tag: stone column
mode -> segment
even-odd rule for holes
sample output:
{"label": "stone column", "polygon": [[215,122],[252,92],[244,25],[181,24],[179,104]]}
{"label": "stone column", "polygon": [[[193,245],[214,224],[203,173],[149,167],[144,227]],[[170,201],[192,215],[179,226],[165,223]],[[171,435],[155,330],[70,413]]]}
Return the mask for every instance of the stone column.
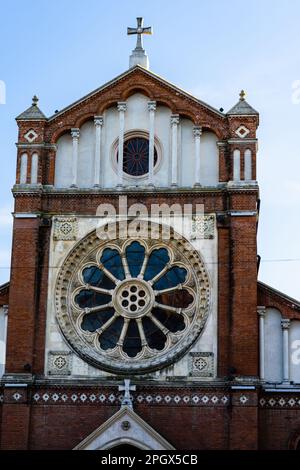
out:
{"label": "stone column", "polygon": [[290,320],[288,319],[283,319],[282,318],[281,323],[283,338],[283,382],[287,382],[286,383],[290,382],[289,371],[289,336]]}
{"label": "stone column", "polygon": [[195,180],[194,187],[200,187],[201,185],[201,153],[200,146],[201,142],[202,128],[199,126],[194,126],[193,130],[195,147]]}
{"label": "stone column", "polygon": [[259,316],[259,350],[260,354],[259,358],[260,364],[260,378],[262,381],[265,380],[265,320],[266,308],[263,306],[258,306],[257,308],[257,312]]}
{"label": "stone column", "polygon": [[124,137],[125,115],[126,108],[127,108],[126,102],[119,102],[118,104],[119,120],[119,135],[118,156],[118,181],[117,186],[120,190],[121,189],[123,184],[123,159]]}
{"label": "stone column", "polygon": [[101,116],[95,116],[94,120],[95,130],[95,144],[94,165],[94,188],[97,188],[101,187],[100,182],[101,160],[101,138],[103,121],[103,117]]}
{"label": "stone column", "polygon": [[80,131],[78,128],[74,128],[72,129],[71,130],[71,135],[73,140],[72,161],[72,182],[71,187],[77,188],[77,182],[78,162],[78,147]]}
{"label": "stone column", "polygon": [[178,135],[179,115],[177,114],[173,114],[175,115],[171,115],[171,145],[172,149],[171,168],[171,186],[173,187],[177,187],[178,183]]}
{"label": "stone column", "polygon": [[153,186],[154,163],[154,124],[155,120],[156,102],[154,101],[149,101],[148,103],[149,117],[149,165],[148,184],[149,186]]}

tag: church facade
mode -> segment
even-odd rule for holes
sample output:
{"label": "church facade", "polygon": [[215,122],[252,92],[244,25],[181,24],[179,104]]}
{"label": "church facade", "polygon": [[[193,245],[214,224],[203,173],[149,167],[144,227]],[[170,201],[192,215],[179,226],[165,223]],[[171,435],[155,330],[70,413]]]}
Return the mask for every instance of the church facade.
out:
{"label": "church facade", "polygon": [[131,56],[129,70],[49,118],[42,113],[35,96],[30,108],[18,116],[17,171],[13,194],[15,200],[11,279],[0,290],[0,338],[2,346],[0,396],[1,449],[106,449],[125,444],[144,449],[297,449],[300,445],[300,303],[258,281],[257,227],[259,220],[259,188],[256,177],[258,112],[250,106],[242,91],[237,103],[226,113],[210,106],[150,71],[140,35],[151,31],[138,18],[138,29],[129,29],[130,34],[138,34],[137,46]]}

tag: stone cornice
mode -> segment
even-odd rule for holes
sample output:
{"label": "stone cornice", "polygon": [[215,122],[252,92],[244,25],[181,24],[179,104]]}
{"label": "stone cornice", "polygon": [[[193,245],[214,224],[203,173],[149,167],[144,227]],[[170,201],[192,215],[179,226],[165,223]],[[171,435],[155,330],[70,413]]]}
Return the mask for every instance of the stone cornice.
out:
{"label": "stone cornice", "polygon": [[35,143],[37,144],[31,143],[33,144],[27,143],[17,143],[15,144],[17,148],[41,148],[57,150],[57,145],[44,142],[40,143]]}
{"label": "stone cornice", "polygon": [[244,138],[231,138],[230,140],[229,138],[227,142],[230,144],[237,144],[235,143],[244,144],[255,144],[259,141],[258,140],[257,138],[248,138],[242,139]]}
{"label": "stone cornice", "polygon": [[95,196],[108,196],[118,198],[121,196],[139,196],[159,198],[163,195],[172,197],[175,196],[179,198],[189,196],[202,195],[200,196],[222,195],[228,193],[233,194],[252,194],[258,192],[258,186],[248,187],[237,187],[203,188],[182,188],[173,190],[169,188],[155,188],[155,191],[146,188],[142,188],[139,190],[133,189],[135,190],[118,191],[115,189],[109,190],[97,189],[77,190],[79,189],[61,190],[46,190],[41,187],[34,190],[31,186],[27,189],[23,187],[19,188],[15,186],[12,191],[14,196],[53,197],[61,197],[65,198],[72,197],[82,198]]}

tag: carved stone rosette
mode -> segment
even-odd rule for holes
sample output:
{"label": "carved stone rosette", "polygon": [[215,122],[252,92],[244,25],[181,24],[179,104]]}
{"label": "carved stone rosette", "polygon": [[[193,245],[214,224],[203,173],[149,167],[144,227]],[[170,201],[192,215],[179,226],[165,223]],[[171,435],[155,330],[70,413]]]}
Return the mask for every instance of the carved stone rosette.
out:
{"label": "carved stone rosette", "polygon": [[[56,285],[56,311],[57,319],[63,335],[77,354],[94,366],[110,372],[125,374],[150,372],[161,368],[175,361],[187,351],[199,336],[204,326],[209,313],[210,303],[210,282],[204,263],[199,254],[189,242],[172,231],[168,241],[163,237],[162,226],[156,225],[157,238],[153,239],[149,236],[153,233],[153,223],[147,224],[148,238],[143,230],[143,238],[119,237],[119,230],[125,230],[117,223],[107,225],[107,240],[101,240],[94,231],[78,242],[65,260],[58,274]],[[158,267],[155,262],[149,267],[149,263],[157,258]],[[143,254],[137,256],[137,251],[132,250],[132,246]],[[137,263],[140,263],[139,271],[135,271]],[[175,303],[170,306],[170,299],[175,299]],[[164,265],[159,265],[165,257]],[[131,265],[132,258],[136,264]],[[156,343],[156,337],[161,339]]]}

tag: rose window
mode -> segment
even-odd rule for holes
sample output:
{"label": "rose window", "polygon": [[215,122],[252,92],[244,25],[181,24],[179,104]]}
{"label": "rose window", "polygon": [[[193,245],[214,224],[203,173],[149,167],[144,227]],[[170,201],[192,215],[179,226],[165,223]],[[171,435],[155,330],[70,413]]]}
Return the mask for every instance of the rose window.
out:
{"label": "rose window", "polygon": [[[133,176],[142,176],[148,173],[149,169],[149,140],[144,137],[133,137],[128,139],[124,141],[123,158],[123,171],[127,174]],[[154,167],[157,163],[158,157],[156,148],[154,145]],[[118,159],[118,153],[117,155],[117,161]]]}
{"label": "rose window", "polygon": [[[89,235],[93,242],[85,240],[82,260],[74,268],[72,259],[75,255],[76,260],[83,248],[79,244],[66,261],[59,276],[57,294],[58,320],[64,334],[76,351],[95,366],[114,372],[143,372],[156,369],[172,361],[189,347],[200,333],[208,313],[209,299],[209,284],[207,274],[199,255],[192,249],[187,241],[171,239],[167,242],[160,240],[114,240],[103,242],[94,235]],[[69,280],[62,280],[68,272]]]}

